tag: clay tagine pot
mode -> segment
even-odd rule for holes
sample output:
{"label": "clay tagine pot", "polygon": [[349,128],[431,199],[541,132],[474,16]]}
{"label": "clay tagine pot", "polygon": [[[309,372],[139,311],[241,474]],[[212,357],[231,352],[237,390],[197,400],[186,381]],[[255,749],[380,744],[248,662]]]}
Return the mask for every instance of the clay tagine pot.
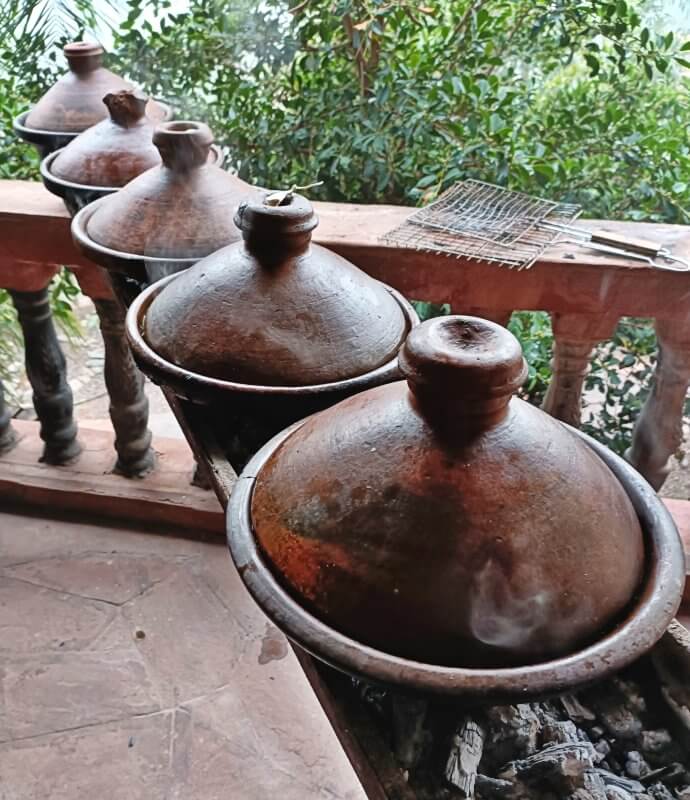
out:
{"label": "clay tagine pot", "polygon": [[178,121],[160,124],[154,130],[153,143],[159,152],[162,163],[144,172],[115,194],[93,202],[75,216],[72,226],[73,239],[84,254],[99,265],[147,282],[188,267],[222,247],[239,239],[241,235],[232,220],[240,201],[259,190],[218,167],[221,155],[213,146],[213,135],[206,124],[190,121]]}
{"label": "clay tagine pot", "polygon": [[154,122],[145,114],[148,97],[134,90],[123,90],[105,95],[103,101],[109,112],[108,118],[88,129],[64,147],[48,155],[41,163],[41,173],[44,184],[49,191],[61,197],[72,215],[95,199],[115,192],[143,172],[159,164],[161,160],[159,152],[153,143]]}
{"label": "clay tagine pot", "polygon": [[[133,88],[132,84],[103,67],[103,49],[98,43],[76,42],[65,46],[64,51],[69,69],[43,96],[32,109],[19,115],[14,122],[14,129],[21,138],[37,146],[42,157],[66,145],[79,134],[107,117],[107,111],[102,101],[105,94]],[[154,122],[171,118],[171,109],[163,102],[150,100],[147,107],[147,114]]]}
{"label": "clay tagine pot", "polygon": [[265,192],[262,198],[241,203],[234,219],[244,239],[207,257],[185,272],[154,284],[134,301],[127,318],[127,332],[138,366],[155,381],[172,388],[179,396],[200,403],[218,403],[226,419],[233,415],[240,435],[247,432],[247,418],[259,425],[248,447],[250,454],[285,425],[357,391],[397,379],[397,351],[416,320],[416,314],[397,292],[373,279],[337,254],[311,243],[311,233],[318,221],[309,202],[299,195],[288,195],[283,205],[272,205],[272,196]]}
{"label": "clay tagine pot", "polygon": [[506,329],[478,318],[453,316],[429,321],[411,331],[399,357],[405,380],[369,390],[309,418],[276,437],[252,459],[237,484],[228,511],[228,541],[237,568],[259,605],[290,638],[318,657],[347,672],[406,689],[507,702],[564,690],[620,668],[650,648],[662,635],[679,606],[684,578],[683,553],[674,524],[649,486],[623,461],[589,439],[513,396],[526,374],[519,343]]}

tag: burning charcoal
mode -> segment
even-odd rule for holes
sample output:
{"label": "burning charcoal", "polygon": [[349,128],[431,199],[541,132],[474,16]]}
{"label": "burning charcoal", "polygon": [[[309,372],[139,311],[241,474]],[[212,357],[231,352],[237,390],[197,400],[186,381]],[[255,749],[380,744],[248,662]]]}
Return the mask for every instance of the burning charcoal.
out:
{"label": "burning charcoal", "polygon": [[424,742],[424,724],[428,706],[427,702],[423,699],[395,694],[392,698],[394,747],[396,760],[406,770],[418,764]]}
{"label": "burning charcoal", "polygon": [[445,773],[446,781],[458,790],[459,797],[466,798],[473,798],[478,765],[481,760],[484,745],[485,733],[483,729],[477,722],[470,718],[466,718],[453,736],[451,750],[446,764]]}
{"label": "burning charcoal", "polygon": [[656,730],[648,730],[643,732],[641,750],[648,761],[653,765],[664,765],[671,761],[676,761],[683,758],[683,754],[678,745],[674,740],[667,729],[660,729]]}

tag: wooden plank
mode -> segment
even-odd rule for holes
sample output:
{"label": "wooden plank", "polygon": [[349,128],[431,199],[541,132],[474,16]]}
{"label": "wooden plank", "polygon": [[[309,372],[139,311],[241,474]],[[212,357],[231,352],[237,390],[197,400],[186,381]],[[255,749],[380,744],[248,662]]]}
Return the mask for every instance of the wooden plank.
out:
{"label": "wooden plank", "polygon": [[[661,272],[639,262],[598,254],[578,245],[562,244],[554,247],[530,270],[518,272],[495,266],[389,246],[379,239],[412,212],[411,208],[381,205],[314,203],[320,220],[314,240],[340,253],[374,276],[391,284],[410,298],[452,303],[457,311],[532,309],[587,314],[613,313],[685,319],[690,311],[690,274]],[[89,265],[72,244],[69,229],[69,217],[61,202],[37,183],[22,181],[1,181],[0,186],[0,261],[17,264],[17,269],[25,269],[28,263],[37,262]],[[577,224],[661,242],[683,256],[690,257],[690,230],[687,226],[584,220]]]}
{"label": "wooden plank", "polygon": [[213,493],[190,485],[195,462],[185,441],[158,437],[155,442],[157,461],[154,471],[142,479],[130,479],[111,473],[114,462],[113,437],[112,432],[80,427],[79,438],[84,450],[73,465],[56,467],[38,463],[42,448],[38,423],[16,420],[12,422],[19,439],[17,446],[0,458],[0,508],[5,509],[13,505],[34,509],[38,508],[90,514],[119,520],[171,527],[205,537],[224,537],[225,527],[222,508]]}

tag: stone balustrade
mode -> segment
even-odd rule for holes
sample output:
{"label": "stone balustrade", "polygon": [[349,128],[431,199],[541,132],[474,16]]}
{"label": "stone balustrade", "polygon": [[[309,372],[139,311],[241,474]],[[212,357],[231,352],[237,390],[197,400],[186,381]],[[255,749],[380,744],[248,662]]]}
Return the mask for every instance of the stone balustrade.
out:
{"label": "stone balustrade", "polygon": [[[690,377],[690,275],[656,270],[643,263],[614,256],[606,256],[566,242],[554,246],[529,270],[518,272],[480,262],[464,260],[390,246],[380,239],[411,212],[404,207],[315,203],[320,222],[314,240],[345,256],[370,274],[386,282],[410,298],[450,304],[454,312],[477,314],[505,324],[513,310],[542,310],[551,313],[554,333],[553,378],[543,403],[544,410],[573,425],[579,425],[583,382],[594,346],[611,336],[620,317],[628,315],[655,318],[659,350],[652,391],[637,421],[628,458],[657,489],[666,477],[669,460],[681,443],[683,405]],[[84,293],[93,299],[104,336],[106,357],[105,376],[111,399],[111,416],[116,435],[117,471],[130,476],[146,474],[152,464],[143,381],[132,360],[123,335],[123,311],[113,296],[106,274],[78,253],[69,234],[69,216],[59,200],[47,193],[39,183],[0,180],[0,286],[10,290],[26,337],[26,362],[44,442],[44,457],[55,464],[76,458],[77,451],[69,388],[64,379],[64,363],[47,309],[47,285],[61,264],[73,270]],[[690,232],[683,226],[586,220],[578,224],[607,229],[661,242],[686,258],[690,257]],[[11,425],[2,403],[0,386],[0,451],[12,447]]]}

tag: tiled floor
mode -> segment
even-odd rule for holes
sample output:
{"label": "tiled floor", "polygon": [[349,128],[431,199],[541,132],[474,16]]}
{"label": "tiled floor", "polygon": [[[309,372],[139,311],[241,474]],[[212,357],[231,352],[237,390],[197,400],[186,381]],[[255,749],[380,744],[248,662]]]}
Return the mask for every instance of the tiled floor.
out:
{"label": "tiled floor", "polygon": [[274,800],[309,800],[315,798],[362,800],[363,792],[323,713],[285,640],[262,616],[244,590],[223,546],[145,533],[0,513],[0,800]]}

